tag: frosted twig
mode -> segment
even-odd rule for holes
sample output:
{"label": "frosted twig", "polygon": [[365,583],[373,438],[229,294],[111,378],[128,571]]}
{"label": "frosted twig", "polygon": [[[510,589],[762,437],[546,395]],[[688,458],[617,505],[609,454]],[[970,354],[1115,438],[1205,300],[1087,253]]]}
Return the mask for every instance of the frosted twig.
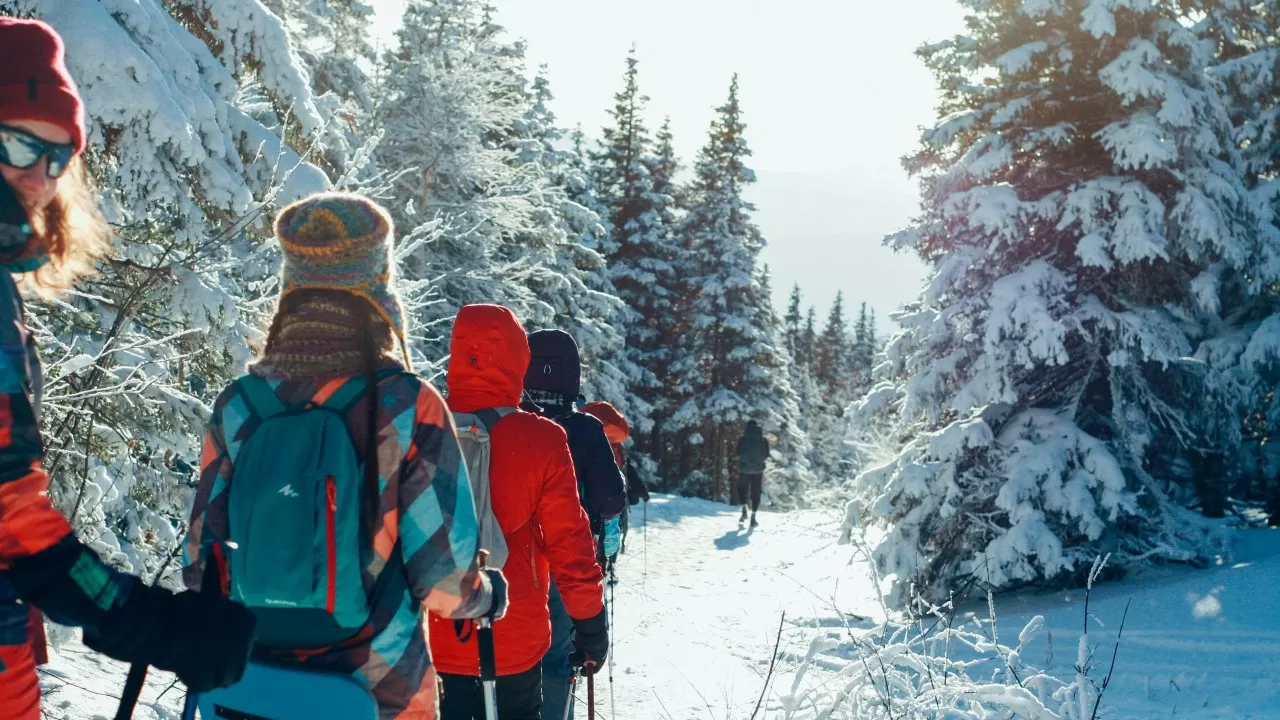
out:
{"label": "frosted twig", "polygon": [[783,629],[786,617],[785,610],[781,615],[771,662],[758,700],[749,720],[754,720],[762,705],[775,669],[776,663],[778,657]]}

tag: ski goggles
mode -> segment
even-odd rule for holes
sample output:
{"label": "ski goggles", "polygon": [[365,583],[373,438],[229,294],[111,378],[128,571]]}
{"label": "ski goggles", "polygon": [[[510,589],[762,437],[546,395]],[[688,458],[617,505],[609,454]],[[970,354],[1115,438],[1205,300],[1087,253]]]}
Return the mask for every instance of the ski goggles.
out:
{"label": "ski goggles", "polygon": [[46,174],[51,178],[58,178],[64,173],[75,154],[75,145],[51,143],[23,130],[0,124],[0,163],[19,169],[28,169],[36,165],[43,156],[48,158]]}

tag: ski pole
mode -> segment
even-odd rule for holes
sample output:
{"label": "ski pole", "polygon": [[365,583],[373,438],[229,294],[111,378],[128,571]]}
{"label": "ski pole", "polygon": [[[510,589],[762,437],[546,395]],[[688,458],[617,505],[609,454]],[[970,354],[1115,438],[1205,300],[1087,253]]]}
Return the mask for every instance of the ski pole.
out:
{"label": "ski pole", "polygon": [[195,717],[198,704],[198,697],[189,692],[184,699],[184,704],[181,716],[181,720],[195,720]]}
{"label": "ski pole", "polygon": [[132,663],[129,668],[115,720],[130,720],[138,702],[147,676],[148,666],[141,663]]}
{"label": "ski pole", "polygon": [[616,717],[616,711],[614,695],[614,677],[616,625],[615,589],[617,582],[614,569],[611,565],[609,584],[609,610],[610,616],[609,623],[610,631],[609,638],[608,673],[610,696],[610,717]]}
{"label": "ski pole", "polygon": [[595,720],[594,670],[596,664],[592,661],[587,661],[587,683],[588,705],[588,720]]}
{"label": "ski pole", "polygon": [[[480,665],[480,675],[483,688],[487,720],[498,720],[496,693],[496,682],[497,676],[492,624],[492,618],[487,615],[478,620],[477,640]],[[486,568],[489,551],[481,549],[479,553],[479,566],[482,571]]]}
{"label": "ski pole", "polygon": [[565,709],[563,720],[571,720],[573,713],[576,697],[575,693],[577,680],[577,669],[572,669],[569,679],[568,688],[568,695],[566,700]]}
{"label": "ski pole", "polygon": [[[123,689],[115,720],[130,720],[138,702],[147,677],[148,665],[143,663],[131,663]],[[166,559],[153,579],[152,586],[158,583],[170,563],[186,541],[188,535],[184,533],[176,548]]]}
{"label": "ski pole", "polygon": [[644,500],[643,513],[642,537],[643,541],[642,553],[643,559],[643,580],[647,595],[647,510],[648,500]]}

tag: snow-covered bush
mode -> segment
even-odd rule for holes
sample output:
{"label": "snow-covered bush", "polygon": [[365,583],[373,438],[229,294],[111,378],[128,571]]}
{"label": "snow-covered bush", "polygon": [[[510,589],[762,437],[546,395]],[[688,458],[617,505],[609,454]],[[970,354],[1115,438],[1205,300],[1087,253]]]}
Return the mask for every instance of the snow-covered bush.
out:
{"label": "snow-covered bush", "polygon": [[[1012,720],[1096,720],[1106,708],[1101,704],[1115,667],[1126,618],[1120,617],[1116,636],[1099,639],[1088,629],[1099,621],[1089,614],[1088,593],[1107,561],[1096,557],[1086,578],[1083,629],[1077,640],[1073,666],[1054,664],[1052,636],[1041,642],[1046,635],[1043,616],[1032,617],[1012,640],[1002,636],[993,598],[988,593],[986,614],[971,613],[963,618],[951,601],[938,606],[917,599],[911,619],[891,620],[874,627],[821,631],[810,640],[788,683],[774,685],[768,716],[782,720]],[[1037,666],[1031,655],[1045,652],[1043,662]]]}
{"label": "snow-covered bush", "polygon": [[[931,628],[928,622],[906,625],[883,625],[855,639],[841,638],[835,631],[813,638],[788,689],[781,693],[770,716],[784,720],[922,720],[943,717],[958,720],[1018,717],[1027,720],[1059,720],[1079,717],[1071,711],[1074,687],[1065,679],[1042,673],[1021,661],[1020,644],[1012,647],[995,643],[980,630],[964,626]],[[841,664],[833,679],[825,672],[817,682],[815,667],[825,660],[823,653],[854,656]],[[1032,638],[1037,630],[1033,620],[1020,635]]]}

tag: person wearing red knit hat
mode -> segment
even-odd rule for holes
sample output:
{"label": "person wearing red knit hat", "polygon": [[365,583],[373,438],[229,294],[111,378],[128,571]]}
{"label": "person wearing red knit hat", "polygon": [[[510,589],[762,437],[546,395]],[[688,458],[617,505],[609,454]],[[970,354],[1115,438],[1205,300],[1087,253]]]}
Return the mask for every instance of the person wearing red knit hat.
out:
{"label": "person wearing red knit hat", "polygon": [[78,540],[67,520],[50,503],[40,428],[42,373],[17,278],[34,290],[50,293],[69,286],[90,270],[108,246],[108,229],[97,210],[80,158],[86,144],[84,106],[67,68],[62,39],[41,21],[0,18],[0,267],[0,324],[0,466],[0,708],[6,720],[39,720],[40,690],[35,671],[42,623],[30,609],[37,606],[58,623],[83,627],[86,645],[113,658],[172,670],[196,692],[234,683],[241,677],[252,645],[255,620],[246,608],[214,595],[174,594],[109,567]]}

